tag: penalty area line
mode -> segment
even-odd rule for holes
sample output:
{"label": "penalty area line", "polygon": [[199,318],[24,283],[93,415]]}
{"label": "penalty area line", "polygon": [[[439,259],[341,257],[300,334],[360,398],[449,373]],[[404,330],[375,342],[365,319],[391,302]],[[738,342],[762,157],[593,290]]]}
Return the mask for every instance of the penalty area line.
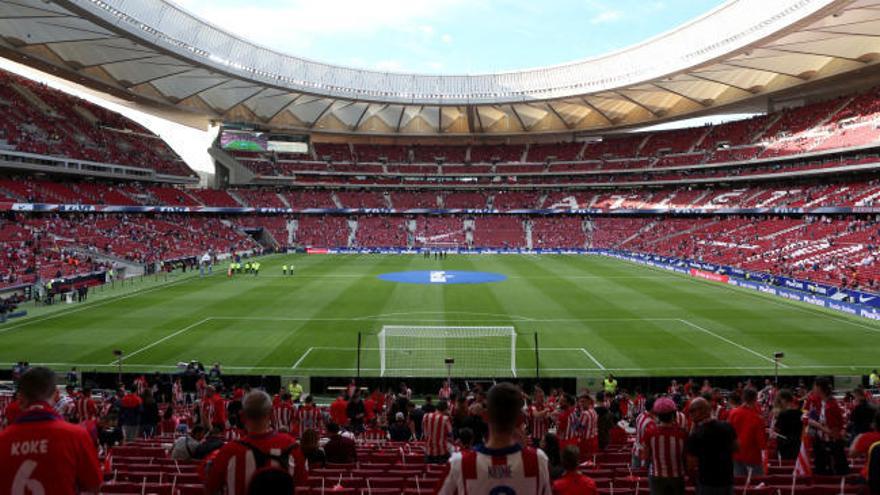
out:
{"label": "penalty area line", "polygon": [[[764,355],[748,347],[733,341],[727,338],[709,330],[701,326],[684,319],[679,319],[679,321],[693,328],[716,338],[742,350],[752,354],[775,365],[777,362],[772,358]],[[789,368],[789,366],[781,362],[777,364],[782,368]]]}
{"label": "penalty area line", "polygon": [[607,370],[605,366],[596,359],[588,350],[584,348],[580,348],[580,351],[586,355],[600,370]]}
{"label": "penalty area line", "polygon": [[151,343],[117,359],[107,364],[110,365],[118,364],[121,360],[123,362],[126,360],[154,347],[166,341],[190,330],[207,322],[213,319],[209,317],[198,321]]}
{"label": "penalty area line", "polygon": [[292,369],[297,369],[304,359],[311,353],[314,348],[315,347],[309,347],[300,357],[294,364],[291,368]]}

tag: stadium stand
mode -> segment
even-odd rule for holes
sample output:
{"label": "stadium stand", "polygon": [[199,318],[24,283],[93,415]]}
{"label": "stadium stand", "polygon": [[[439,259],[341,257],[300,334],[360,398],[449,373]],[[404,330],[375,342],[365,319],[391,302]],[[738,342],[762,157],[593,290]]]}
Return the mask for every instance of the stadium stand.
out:
{"label": "stadium stand", "polygon": [[[0,290],[106,272],[119,262],[160,267],[199,257],[306,248],[466,250],[591,250],[667,257],[872,292],[880,292],[880,220],[877,216],[880,182],[876,177],[880,131],[880,89],[876,89],[738,121],[687,129],[612,135],[582,142],[527,144],[394,145],[314,142],[309,153],[228,151],[237,164],[257,175],[256,179],[226,188],[185,187],[160,180],[129,181],[55,173],[33,176],[20,169],[5,171],[0,183]],[[164,176],[194,177],[193,171],[157,136],[122,116],[4,72],[0,77],[0,103],[6,111],[0,125],[0,150],[146,168]],[[414,423],[424,406],[400,409],[400,398],[391,393],[372,396],[376,422],[365,431],[351,427],[358,461],[350,463],[309,462],[308,479],[297,494],[338,493],[363,495],[434,494],[448,468],[425,461],[429,446]],[[229,407],[244,393],[228,382],[209,407],[204,389],[188,388],[189,400],[166,394],[160,407],[169,407],[176,424],[155,432],[142,429],[135,439],[102,445],[100,456],[105,466],[103,494],[159,493],[173,495],[204,493],[200,461],[172,459],[169,446],[198,423],[211,424],[212,407]],[[581,471],[593,478],[601,495],[643,495],[648,492],[648,471],[631,465],[633,447],[644,448],[633,428],[646,417],[644,394],[623,389],[612,395],[594,394],[607,421],[607,440],[583,457]],[[800,495],[853,494],[860,492],[858,476],[825,470],[814,461],[814,474],[807,474],[768,437],[766,473],[735,478],[735,489],[762,495],[790,492]],[[756,385],[749,383],[723,393],[713,388],[685,388],[673,383],[665,394],[676,398],[683,413],[700,393],[709,394],[715,417],[724,420],[735,407],[731,398]],[[558,389],[549,395],[546,420],[526,417],[526,434],[549,429],[565,436]],[[768,383],[760,392],[759,412],[767,427],[774,425],[776,387]],[[479,416],[479,393],[462,396],[455,413],[462,419]],[[400,411],[411,440],[391,441],[390,425]],[[14,399],[0,392],[0,431],[9,425]],[[795,390],[799,407],[816,412],[816,394],[803,388]],[[224,443],[243,436],[235,417],[221,423]],[[117,406],[109,396],[98,398],[99,419],[110,421]],[[320,405],[316,433],[327,438],[330,409]],[[59,411],[70,422],[92,421],[70,406]],[[302,437],[300,420],[274,425]],[[853,400],[841,401],[846,421],[852,422]],[[850,458],[848,469],[860,470],[864,459]],[[878,401],[869,391],[855,390],[870,402]]]}
{"label": "stadium stand", "polygon": [[[858,403],[876,403],[876,397],[860,387],[843,397],[826,394],[827,386],[818,380],[812,391],[802,385],[785,390],[769,381],[762,384],[745,379],[737,388],[728,390],[692,380],[672,382],[656,395],[614,383],[613,390],[596,392],[594,401],[567,404],[565,389],[526,390],[530,399],[522,417],[522,437],[550,454],[549,474],[554,480],[561,475],[558,453],[559,443],[581,445],[579,471],[593,479],[599,493],[648,494],[648,467],[633,466],[633,458],[651,458],[649,438],[658,421],[660,398],[672,398],[673,426],[685,436],[692,434],[704,421],[690,405],[706,399],[713,420],[728,422],[745,447],[756,441],[767,461],[747,476],[732,476],[734,489],[741,492],[813,494],[860,494],[866,449],[840,464],[830,465],[819,449],[824,448],[822,433],[798,426],[792,437],[786,411],[803,410],[819,424],[843,436],[838,442],[869,443],[876,432],[860,433]],[[236,411],[232,406],[248,395],[247,389],[221,374],[208,375],[194,366],[176,377],[161,375],[127,377],[119,395],[85,394],[75,385],[63,393],[56,406],[60,419],[94,428],[103,479],[102,494],[146,493],[181,495],[204,493],[204,472],[211,469],[209,452],[248,438],[237,414],[218,416],[218,409]],[[298,440],[296,460],[306,462],[295,493],[399,494],[424,495],[437,493],[448,473],[447,464],[431,462],[432,429],[421,424],[436,410],[429,403],[413,403],[402,393],[365,390],[363,398],[371,404],[366,428],[357,426],[352,416],[334,414],[335,403],[304,404],[302,396],[291,402],[287,389],[275,390],[271,424],[276,431]],[[478,424],[486,396],[478,386],[449,397],[452,408],[447,414],[455,424]],[[129,438],[109,423],[128,406],[150,402],[163,414],[158,424],[151,424],[145,415],[126,423]],[[354,441],[349,463],[327,462],[334,450],[327,443],[337,425]],[[17,398],[0,394],[0,434],[23,413]],[[748,410],[765,426],[756,431],[742,427],[733,417]],[[456,427],[449,438],[453,451],[467,450],[472,442]],[[586,416],[598,424],[592,428],[569,428],[569,418]],[[21,362],[12,367],[16,380],[29,371],[29,366]],[[198,426],[216,430],[207,437],[192,433]],[[342,411],[346,410],[350,396],[342,392]],[[486,430],[476,430],[476,441],[481,442]],[[696,481],[688,475],[688,486]],[[213,387],[203,385],[210,379]]]}
{"label": "stadium stand", "polygon": [[136,123],[98,106],[7,72],[0,72],[0,102],[5,108],[0,139],[4,148],[30,153],[61,156],[103,163],[125,165],[150,169],[162,174],[188,177],[196,175],[160,138]]}

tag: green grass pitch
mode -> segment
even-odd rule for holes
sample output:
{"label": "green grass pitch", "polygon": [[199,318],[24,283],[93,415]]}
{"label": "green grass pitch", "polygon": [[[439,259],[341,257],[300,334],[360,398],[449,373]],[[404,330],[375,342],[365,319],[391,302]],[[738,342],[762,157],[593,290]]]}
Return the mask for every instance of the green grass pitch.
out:
{"label": "green grass pitch", "polygon": [[[745,290],[599,256],[455,255],[440,261],[405,255],[277,255],[264,258],[260,277],[240,275],[228,280],[222,268],[205,278],[179,276],[166,284],[96,291],[87,303],[34,309],[29,316],[0,325],[0,365],[7,366],[20,359],[64,369],[74,364],[82,370],[115,371],[112,349],[124,349],[126,371],[172,371],[180,361],[221,362],[230,373],[329,376],[353,376],[358,332],[363,333],[362,375],[378,376],[377,334],[383,325],[514,326],[518,334],[517,375],[522,377],[535,375],[534,333],[539,333],[541,376],[596,376],[610,371],[620,376],[677,375],[752,375],[773,373],[772,353],[785,351],[781,374],[862,374],[879,364],[880,324]],[[409,285],[378,280],[377,274],[411,270],[469,270],[502,273],[509,278],[504,282],[477,285]],[[295,264],[296,276],[282,277],[281,264]],[[441,355],[436,362],[424,365],[444,375]]]}

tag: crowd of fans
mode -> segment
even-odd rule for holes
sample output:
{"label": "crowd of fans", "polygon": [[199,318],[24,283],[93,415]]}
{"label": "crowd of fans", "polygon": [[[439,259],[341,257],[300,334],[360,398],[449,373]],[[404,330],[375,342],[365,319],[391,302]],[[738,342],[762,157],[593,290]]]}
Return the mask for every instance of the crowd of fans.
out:
{"label": "crowd of fans", "polygon": [[[232,152],[242,164],[261,176],[294,176],[303,183],[329,183],[358,182],[366,184],[385,184],[406,183],[403,177],[458,176],[487,175],[484,182],[489,183],[500,177],[517,176],[520,182],[537,181],[544,183],[601,182],[679,179],[686,177],[715,177],[738,176],[822,168],[841,164],[834,160],[813,162],[784,168],[777,162],[758,167],[748,164],[752,160],[858,147],[869,145],[880,139],[880,87],[862,93],[809,104],[743,120],[699,127],[621,136],[583,143],[571,142],[535,144],[461,145],[378,145],[313,143],[314,153],[302,155],[246,152]],[[740,162],[743,170],[722,169],[690,170],[693,166]],[[626,172],[641,168],[650,174],[617,176],[582,176],[586,174]],[[674,173],[661,173],[668,168],[674,169]],[[568,173],[582,177],[565,177]]]}
{"label": "crowd of fans", "polygon": [[12,215],[0,221],[0,280],[4,286],[33,283],[38,280],[45,281],[106,270],[111,263],[99,260],[102,255],[120,258],[139,264],[149,265],[160,262],[200,256],[207,252],[225,253],[259,250],[260,246],[255,240],[237,228],[217,218],[175,215],[76,214]]}
{"label": "crowd of fans", "polygon": [[0,195],[9,202],[66,204],[73,205],[228,207],[323,209],[449,209],[496,210],[502,212],[526,209],[584,209],[588,208],[617,209],[695,208],[712,209],[731,207],[771,207],[874,206],[880,198],[880,185],[877,180],[844,180],[781,184],[729,186],[675,186],[647,189],[559,190],[533,191],[510,190],[480,191],[392,191],[380,192],[321,189],[244,188],[225,190],[203,189],[185,189],[136,183],[112,184],[85,182],[53,182],[28,178],[24,179],[0,179]]}
{"label": "crowd of fans", "polygon": [[0,104],[3,108],[3,117],[0,121],[0,142],[3,148],[44,155],[60,156],[84,160],[152,169],[161,174],[189,177],[196,175],[175,152],[160,138],[145,128],[119,114],[111,112],[91,103],[7,72],[0,71]]}
{"label": "crowd of fans", "polygon": [[[240,384],[225,387],[219,363],[206,372],[197,364],[175,376],[143,376],[102,396],[81,385],[74,369],[68,374],[67,387],[60,393],[53,372],[19,363],[14,370],[18,395],[4,400],[0,436],[0,488],[6,493],[25,493],[15,487],[26,486],[30,493],[74,493],[78,490],[106,493],[286,493],[333,493],[490,494],[500,487],[516,489],[515,493],[595,495],[616,489],[629,494],[683,495],[691,484],[699,494],[729,493],[738,490],[772,493],[788,489],[795,493],[874,493],[864,485],[880,477],[880,463],[866,462],[867,455],[880,453],[880,417],[872,390],[861,388],[835,395],[829,380],[817,378],[809,389],[803,381],[791,389],[780,388],[769,379],[758,385],[747,379],[730,391],[712,387],[709,380],[676,382],[656,395],[625,389],[610,375],[596,391],[526,390],[509,383],[465,389],[447,380],[435,394],[417,398],[404,382],[395,390],[365,389],[352,380],[329,405],[318,405],[296,380],[274,393]],[[880,378],[874,370],[869,377],[870,387],[880,386]],[[196,379],[191,389],[184,386],[184,379]]]}

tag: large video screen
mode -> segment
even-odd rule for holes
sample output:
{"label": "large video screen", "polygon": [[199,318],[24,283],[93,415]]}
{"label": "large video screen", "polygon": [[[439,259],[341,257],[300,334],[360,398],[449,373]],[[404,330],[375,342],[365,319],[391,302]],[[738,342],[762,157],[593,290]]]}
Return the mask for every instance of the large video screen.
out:
{"label": "large video screen", "polygon": [[308,153],[308,141],[302,136],[295,136],[272,134],[252,131],[224,129],[221,133],[220,140],[222,149],[226,150],[245,151],[264,152],[268,151],[282,153],[303,154]]}
{"label": "large video screen", "polygon": [[264,152],[268,150],[268,136],[263,133],[259,133],[243,131],[236,131],[222,130],[220,138],[221,146],[223,150],[245,151]]}

